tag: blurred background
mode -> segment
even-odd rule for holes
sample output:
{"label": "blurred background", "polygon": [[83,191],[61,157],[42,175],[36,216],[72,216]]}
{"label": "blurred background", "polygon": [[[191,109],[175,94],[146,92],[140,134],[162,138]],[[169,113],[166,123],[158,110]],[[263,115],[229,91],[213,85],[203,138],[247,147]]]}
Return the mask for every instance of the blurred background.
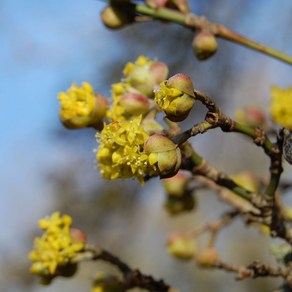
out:
{"label": "blurred background", "polygon": [[[152,22],[134,25],[118,31],[110,31],[102,25],[98,15],[105,5],[102,1],[64,1],[2,0],[0,4],[0,70],[1,126],[0,149],[0,291],[89,291],[92,280],[96,272],[110,269],[108,265],[84,263],[74,279],[56,279],[49,288],[40,286],[35,278],[29,274],[29,261],[26,255],[32,247],[32,240],[38,233],[37,220],[57,210],[70,214],[74,219],[74,225],[87,233],[90,242],[101,244],[133,267],[138,267],[142,272],[152,274],[182,291],[271,291],[282,283],[277,279],[261,279],[236,282],[233,275],[220,271],[201,270],[194,262],[180,262],[170,257],[165,251],[165,240],[168,234],[175,230],[188,230],[208,221],[217,219],[228,208],[213,192],[201,191],[196,194],[196,208],[192,212],[174,217],[169,215],[163,207],[165,195],[158,179],[153,179],[143,187],[135,182],[124,181],[114,182],[100,180],[93,151],[97,146],[94,130],[70,131],[63,128],[58,119],[58,92],[67,90],[73,83],[90,82],[97,91],[109,97],[111,84],[120,80],[123,67],[128,61],[133,61],[141,54],[166,62],[169,66],[171,75],[180,72],[190,75],[196,87],[214,98],[226,113],[233,116],[235,109],[253,104],[261,106],[268,112],[271,84],[283,87],[291,86],[292,75],[290,66],[276,60],[235,44],[220,40],[218,53],[208,61],[200,62],[194,56],[191,45],[194,33],[174,24]],[[192,11],[199,15],[205,15],[209,20],[222,23],[235,31],[288,54],[292,54],[291,19],[292,4],[290,0],[269,1],[191,0]],[[249,170],[264,176],[268,176],[268,160],[262,152],[245,139],[235,134],[228,135],[218,130],[191,139],[198,152],[214,165],[228,173]],[[269,245],[272,241],[254,228],[246,229],[240,218],[222,233],[217,244],[218,250],[225,261],[236,264],[248,264],[255,258],[270,263],[274,263],[269,254]],[[185,129],[204,118],[204,110],[199,104],[181,127]],[[285,164],[284,179],[291,179],[291,167]],[[291,195],[283,199],[292,204]]]}

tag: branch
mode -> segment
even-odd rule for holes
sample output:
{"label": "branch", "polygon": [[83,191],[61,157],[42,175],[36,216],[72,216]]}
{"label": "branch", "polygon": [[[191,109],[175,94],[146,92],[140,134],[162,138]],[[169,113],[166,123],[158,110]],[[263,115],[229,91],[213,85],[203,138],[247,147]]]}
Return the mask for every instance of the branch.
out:
{"label": "branch", "polygon": [[117,267],[123,275],[123,283],[125,290],[137,287],[150,291],[157,292],[176,292],[178,291],[172,288],[162,280],[156,280],[151,276],[143,274],[137,269],[133,269],[129,267],[126,263],[122,262],[119,258],[107,251],[97,246],[88,246],[83,253],[78,256],[75,260],[77,262],[84,260],[102,260],[107,262]]}
{"label": "branch", "polygon": [[262,53],[270,56],[282,61],[288,64],[292,65],[292,57],[288,55],[264,45],[249,39],[236,33],[222,25],[217,23],[212,23],[208,21],[205,17],[201,17],[194,14],[184,14],[175,10],[166,8],[162,8],[154,9],[148,6],[137,4],[134,7],[135,11],[140,14],[149,16],[155,19],[164,20],[177,23],[185,26],[191,29],[200,30],[208,30],[216,36],[239,44]]}
{"label": "branch", "polygon": [[237,274],[236,280],[242,280],[246,278],[270,277],[282,277],[285,281],[286,284],[291,288],[292,288],[292,272],[291,267],[280,267],[274,268],[264,264],[258,261],[254,261],[254,262],[247,266],[238,266],[225,263],[221,261],[218,261],[218,262],[212,265],[212,267],[224,270],[229,272],[233,272]]}

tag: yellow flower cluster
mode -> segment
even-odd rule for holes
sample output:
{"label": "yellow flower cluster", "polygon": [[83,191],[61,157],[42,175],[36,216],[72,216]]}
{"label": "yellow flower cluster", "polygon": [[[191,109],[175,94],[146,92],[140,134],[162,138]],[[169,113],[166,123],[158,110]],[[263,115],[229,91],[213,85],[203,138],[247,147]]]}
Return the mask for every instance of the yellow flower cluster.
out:
{"label": "yellow flower cluster", "polygon": [[278,87],[272,87],[271,89],[271,93],[272,99],[271,97],[270,112],[271,116],[275,123],[285,127],[286,128],[290,130],[292,130],[292,87],[290,87],[286,89],[282,89]]}
{"label": "yellow flower cluster", "polygon": [[166,85],[166,81],[163,81],[165,82],[160,83],[160,87],[158,91],[155,92],[155,96],[154,100],[158,105],[160,109],[169,111],[170,112],[175,112],[176,110],[176,104],[179,100],[178,98],[182,96],[184,94],[181,90],[174,88],[169,87]]}
{"label": "yellow flower cluster", "polygon": [[55,212],[49,217],[39,220],[39,227],[46,232],[39,238],[35,238],[34,245],[34,250],[29,253],[29,257],[33,262],[31,268],[31,272],[39,275],[43,277],[52,277],[56,275],[58,267],[63,267],[70,263],[70,261],[76,257],[77,253],[84,249],[84,242],[74,242],[70,234],[70,227],[73,219],[67,215],[61,217],[59,212]]}
{"label": "yellow flower cluster", "polygon": [[120,83],[116,83],[112,84],[112,95],[111,100],[112,98],[112,104],[110,108],[107,112],[107,118],[114,121],[118,121],[125,120],[125,110],[124,106],[122,106],[120,102],[123,95],[129,91],[131,87],[129,83],[123,82],[118,82]]}
{"label": "yellow flower cluster", "polygon": [[62,120],[66,121],[76,117],[87,117],[91,115],[94,109],[95,97],[94,91],[92,87],[89,83],[83,82],[82,87],[78,87],[75,83],[68,89],[67,93],[63,92],[59,93],[58,98],[61,106],[60,115]]}
{"label": "yellow flower cluster", "polygon": [[123,74],[126,76],[130,75],[131,72],[133,72],[134,68],[137,66],[141,67],[148,68],[154,63],[154,61],[150,61],[148,57],[144,56],[139,56],[135,62],[136,63],[128,62],[126,65],[123,71]]}
{"label": "yellow flower cluster", "polygon": [[132,120],[128,121],[115,121],[105,126],[101,133],[97,135],[97,140],[101,143],[96,156],[101,170],[101,174],[103,178],[115,179],[118,178],[127,178],[136,177],[143,184],[143,174],[146,173],[150,166],[148,162],[148,156],[143,151],[143,147],[145,142],[149,136],[148,135],[140,124],[142,119],[142,115]]}

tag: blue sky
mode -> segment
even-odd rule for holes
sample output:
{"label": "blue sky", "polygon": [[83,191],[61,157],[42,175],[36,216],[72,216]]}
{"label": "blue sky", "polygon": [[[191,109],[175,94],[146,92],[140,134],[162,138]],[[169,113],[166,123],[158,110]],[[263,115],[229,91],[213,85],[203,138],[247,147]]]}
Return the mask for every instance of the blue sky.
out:
{"label": "blue sky", "polygon": [[[88,0],[71,1],[67,0],[34,1],[8,0],[0,2],[0,33],[1,37],[0,58],[0,77],[1,83],[0,92],[1,110],[0,119],[1,130],[0,147],[0,222],[5,222],[5,226],[0,235],[0,242],[5,251],[18,247],[16,238],[24,236],[28,227],[34,225],[37,218],[44,215],[44,211],[50,203],[45,194],[49,192],[49,187],[42,181],[45,170],[63,161],[64,150],[54,147],[50,134],[59,121],[57,113],[58,105],[56,97],[58,92],[66,90],[74,80],[79,84],[83,81],[94,82],[94,86],[107,95],[110,84],[102,84],[98,75],[110,69],[106,67],[109,60],[118,59],[124,54],[119,49],[119,42],[113,33],[104,28],[99,19],[99,12],[104,5],[98,1]],[[241,25],[235,28],[243,33],[288,53],[292,54],[291,21],[292,5],[291,0],[259,1],[249,7],[250,12]],[[242,56],[236,59],[237,63],[249,62],[253,64],[260,62],[268,72],[262,72],[269,82],[287,87],[292,80],[291,67],[279,62],[241,48]],[[278,20],[282,21],[277,27],[284,26],[284,31],[272,31]],[[141,53],[131,48],[131,52],[135,54],[134,58]],[[236,8],[235,1],[224,1],[232,5]],[[199,64],[199,69],[209,65]],[[257,93],[262,88],[258,84]],[[265,85],[267,94],[269,85]],[[291,24],[287,29],[286,23]],[[230,6],[229,13],[233,13]]]}

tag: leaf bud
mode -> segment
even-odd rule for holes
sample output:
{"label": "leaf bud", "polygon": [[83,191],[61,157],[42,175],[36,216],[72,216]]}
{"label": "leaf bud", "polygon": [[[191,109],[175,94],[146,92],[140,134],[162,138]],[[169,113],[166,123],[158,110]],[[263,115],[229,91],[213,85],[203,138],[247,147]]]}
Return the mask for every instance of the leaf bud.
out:
{"label": "leaf bud", "polygon": [[193,49],[197,58],[200,60],[206,60],[216,53],[218,45],[215,37],[211,32],[207,31],[200,31],[194,38],[192,44]]}

